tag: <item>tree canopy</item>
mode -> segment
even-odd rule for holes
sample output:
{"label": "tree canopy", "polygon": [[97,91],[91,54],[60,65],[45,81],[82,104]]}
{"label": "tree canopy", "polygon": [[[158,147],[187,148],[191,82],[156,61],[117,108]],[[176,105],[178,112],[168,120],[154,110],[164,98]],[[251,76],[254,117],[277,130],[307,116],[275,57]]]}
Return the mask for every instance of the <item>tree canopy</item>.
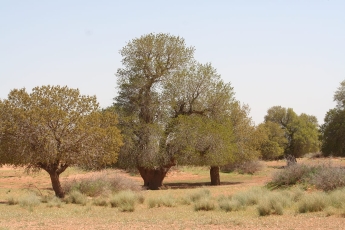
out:
{"label": "tree canopy", "polygon": [[43,169],[49,173],[52,181],[53,188],[57,196],[63,197],[64,193],[60,185],[59,176],[67,167],[74,165],[86,166],[90,168],[99,168],[117,161],[118,154],[122,143],[122,138],[119,130],[117,127],[117,116],[113,113],[101,111],[95,97],[80,95],[79,89],[72,89],[65,87],[53,86],[34,87],[31,93],[27,93],[25,89],[15,89],[10,92],[7,99],[0,101],[0,162],[17,166],[24,166],[28,169],[38,170]]}
{"label": "tree canopy", "polygon": [[337,90],[334,95],[334,100],[337,104],[336,108],[329,110],[325,116],[324,123],[321,127],[322,148],[321,149],[324,155],[327,156],[333,155],[336,156],[345,156],[345,81],[342,81],[339,88]]}
{"label": "tree canopy", "polygon": [[287,109],[280,106],[274,106],[269,109],[265,118],[265,122],[272,122],[277,124],[283,129],[285,133],[285,137],[287,141],[284,148],[284,155],[291,155],[296,157],[300,157],[307,153],[319,151],[319,136],[317,119],[315,116],[309,115],[303,113],[299,116],[294,112],[292,108]]}
{"label": "tree canopy", "polygon": [[117,74],[119,92],[114,105],[120,116],[120,124],[125,137],[125,144],[121,150],[119,158],[119,165],[123,167],[137,167],[144,180],[144,185],[154,189],[161,185],[165,175],[169,168],[178,161],[185,164],[199,164],[218,167],[230,160],[234,159],[234,142],[233,125],[231,121],[231,112],[236,104],[233,89],[229,83],[224,83],[215,69],[210,63],[204,64],[198,63],[194,58],[194,48],[186,46],[183,38],[165,34],[148,34],[132,40],[121,50],[123,68],[118,69]]}

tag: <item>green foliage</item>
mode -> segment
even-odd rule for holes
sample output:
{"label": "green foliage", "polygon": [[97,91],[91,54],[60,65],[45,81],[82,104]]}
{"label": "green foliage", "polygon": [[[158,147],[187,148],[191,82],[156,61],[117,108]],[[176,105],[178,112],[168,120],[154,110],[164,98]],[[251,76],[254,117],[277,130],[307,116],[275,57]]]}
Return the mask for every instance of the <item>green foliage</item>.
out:
{"label": "green foliage", "polygon": [[[233,89],[229,83],[224,83],[214,67],[210,64],[199,64],[194,59],[194,47],[186,47],[183,38],[165,34],[148,34],[132,40],[121,50],[123,68],[117,70],[119,94],[115,99],[114,109],[120,116],[120,123],[125,139],[125,144],[121,150],[118,165],[123,168],[138,167],[148,169],[168,169],[178,160],[184,163],[200,165],[219,166],[235,160],[251,158],[253,154],[247,150],[250,146],[247,140],[251,139],[241,126],[249,127],[254,130],[246,110],[235,101]],[[236,139],[233,137],[236,129]],[[146,181],[147,184],[153,184]]]}
{"label": "green foliage", "polygon": [[7,99],[0,102],[0,118],[1,122],[0,143],[0,162],[10,164],[17,166],[25,166],[29,169],[37,170],[42,169],[46,170],[52,177],[52,183],[55,183],[56,195],[63,197],[63,191],[57,191],[59,187],[58,175],[62,173],[68,166],[75,165],[86,166],[90,168],[99,168],[116,162],[119,150],[122,144],[122,140],[119,129],[117,127],[117,116],[113,113],[105,111],[101,111],[95,97],[80,95],[79,89],[69,89],[68,87],[52,86],[47,86],[37,87],[33,88],[31,94],[27,93],[25,89],[15,89],[10,92]]}
{"label": "green foliage", "polygon": [[279,124],[270,121],[266,121],[268,122],[263,123],[258,126],[256,130],[256,134],[258,135],[259,141],[259,150],[261,154],[261,157],[265,160],[271,160],[276,159],[282,156],[283,156],[285,147],[287,143],[288,142],[283,129],[281,128]]}
{"label": "green foliage", "polygon": [[104,206],[104,207],[108,206],[108,202],[106,198],[102,197],[97,197],[97,198],[93,200],[93,204],[97,206]]}
{"label": "green foliage", "polygon": [[324,123],[321,127],[321,133],[322,145],[321,149],[324,156],[345,156],[345,110],[342,108],[336,108],[328,111],[324,119]]}
{"label": "green foliage", "polygon": [[279,145],[284,144],[284,155],[292,155],[296,157],[300,157],[307,153],[313,152],[317,152],[319,149],[319,136],[318,125],[316,117],[302,113],[299,117],[293,110],[291,107],[287,109],[280,106],[274,106],[269,109],[265,118],[265,123],[270,122],[276,123],[284,130],[287,143],[285,145],[281,140],[278,144],[268,143],[268,149],[277,148],[279,151]]}

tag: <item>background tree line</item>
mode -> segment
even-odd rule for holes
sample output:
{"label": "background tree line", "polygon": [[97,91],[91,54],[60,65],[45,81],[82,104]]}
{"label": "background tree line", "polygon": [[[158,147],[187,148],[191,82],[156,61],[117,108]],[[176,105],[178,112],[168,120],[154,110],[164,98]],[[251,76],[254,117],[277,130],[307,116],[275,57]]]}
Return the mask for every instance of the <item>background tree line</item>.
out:
{"label": "background tree line", "polygon": [[187,47],[183,38],[166,34],[147,34],[129,41],[120,51],[122,58],[122,67],[116,72],[118,94],[114,99],[114,105],[105,109],[100,109],[95,97],[80,95],[79,90],[56,86],[35,87],[30,94],[23,89],[10,91],[7,99],[0,101],[0,164],[9,164],[17,166],[24,166],[28,169],[43,169],[49,173],[55,193],[60,197],[64,196],[58,176],[68,167],[76,165],[96,169],[111,165],[127,169],[137,169],[149,189],[159,189],[168,171],[174,165],[190,165],[209,166],[211,185],[220,185],[219,171],[222,166],[260,159],[269,160],[281,158],[288,155],[300,157],[307,153],[319,151],[320,147],[325,155],[344,156],[345,111],[345,80],[333,96],[338,106],[328,112],[320,129],[316,117],[302,113],[298,115],[290,108],[275,106],[268,109],[264,122],[256,127],[251,119],[249,106],[240,103],[235,97],[235,92],[230,83],[225,83],[211,63],[200,63],[194,58],[195,47]]}

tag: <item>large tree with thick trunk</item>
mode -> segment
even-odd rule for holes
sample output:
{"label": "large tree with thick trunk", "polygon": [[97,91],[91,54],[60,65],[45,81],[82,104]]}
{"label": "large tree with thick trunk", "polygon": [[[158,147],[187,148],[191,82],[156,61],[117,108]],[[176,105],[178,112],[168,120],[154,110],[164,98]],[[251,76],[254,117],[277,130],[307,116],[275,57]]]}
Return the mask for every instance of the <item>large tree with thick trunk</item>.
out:
{"label": "large tree with thick trunk", "polygon": [[121,51],[123,68],[118,69],[117,73],[118,89],[118,95],[115,99],[115,108],[120,117],[120,123],[124,136],[124,145],[121,149],[119,157],[119,166],[128,168],[136,167],[144,180],[144,185],[151,189],[158,189],[162,184],[164,178],[169,169],[178,162],[183,164],[204,165],[209,165],[212,184],[219,184],[219,167],[234,159],[234,142],[231,115],[233,105],[236,105],[233,89],[230,84],[224,83],[211,64],[199,64],[194,59],[194,47],[186,47],[184,39],[167,34],[148,34],[132,40]]}
{"label": "large tree with thick trunk", "polygon": [[99,168],[117,161],[119,151],[122,144],[122,138],[119,130],[117,127],[117,116],[113,113],[105,111],[101,111],[95,97],[86,96],[80,95],[79,90],[66,87],[54,86],[43,86],[34,88],[31,93],[27,93],[25,89],[13,90],[9,93],[8,98],[0,102],[0,162],[17,166],[23,166],[30,170],[37,170],[42,169],[49,173],[51,180],[53,189],[56,195],[61,198],[65,195],[60,183],[59,177],[61,173],[65,171],[67,167],[78,165],[85,166],[89,168]]}

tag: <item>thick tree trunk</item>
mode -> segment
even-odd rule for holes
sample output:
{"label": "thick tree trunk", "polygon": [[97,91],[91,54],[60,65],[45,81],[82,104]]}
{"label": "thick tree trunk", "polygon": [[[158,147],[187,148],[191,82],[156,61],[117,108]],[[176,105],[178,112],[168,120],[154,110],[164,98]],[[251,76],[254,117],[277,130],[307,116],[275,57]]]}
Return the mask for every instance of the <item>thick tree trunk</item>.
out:
{"label": "thick tree trunk", "polygon": [[142,167],[138,167],[140,174],[144,181],[144,186],[151,190],[158,190],[162,185],[164,179],[171,166],[169,167],[161,167],[157,169],[149,169]]}
{"label": "thick tree trunk", "polygon": [[64,198],[65,196],[65,194],[63,190],[59,179],[59,175],[63,172],[65,171],[68,166],[68,164],[61,164],[58,162],[56,163],[50,164],[38,163],[39,167],[47,171],[50,176],[52,184],[52,186],[56,196],[60,198]]}
{"label": "thick tree trunk", "polygon": [[211,166],[210,169],[210,175],[211,181],[211,185],[220,185],[220,176],[219,172],[220,170],[219,166]]}
{"label": "thick tree trunk", "polygon": [[51,172],[48,172],[50,176],[52,184],[52,186],[56,196],[60,198],[64,198],[65,196],[65,194],[62,188],[59,178],[59,174],[55,171]]}

